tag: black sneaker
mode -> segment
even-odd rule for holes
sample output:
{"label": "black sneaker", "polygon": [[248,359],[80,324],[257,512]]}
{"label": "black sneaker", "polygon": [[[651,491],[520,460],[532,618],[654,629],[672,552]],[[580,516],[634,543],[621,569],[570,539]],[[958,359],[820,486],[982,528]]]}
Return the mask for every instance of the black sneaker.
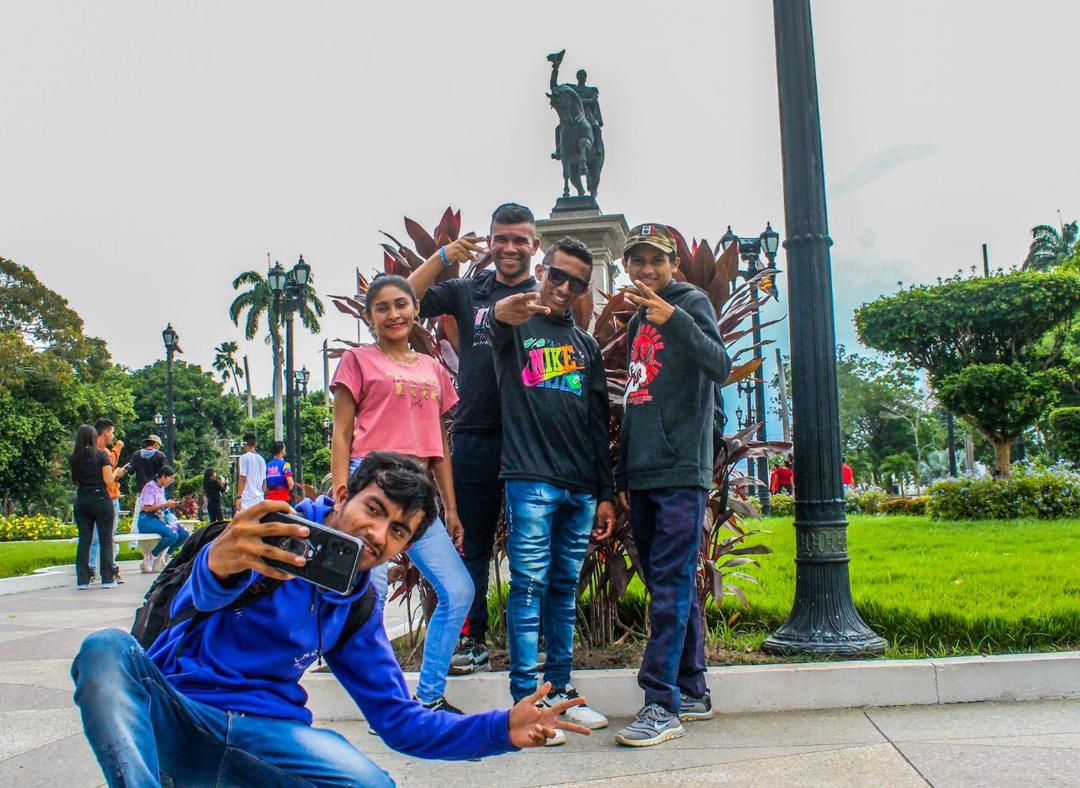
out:
{"label": "black sneaker", "polygon": [[489,654],[484,644],[469,637],[462,637],[452,658],[448,674],[455,675],[465,675],[480,671],[490,670]]}
{"label": "black sneaker", "polygon": [[[422,703],[425,708],[432,711],[445,712],[460,715],[465,714],[462,710],[454,706],[443,696],[430,703]],[[420,700],[415,695],[414,700]]]}
{"label": "black sneaker", "polygon": [[710,691],[706,690],[705,695],[696,698],[680,691],[680,711],[679,716],[682,721],[699,721],[711,719],[714,715]]}
{"label": "black sneaker", "polygon": [[115,583],[122,584],[125,582],[122,575],[121,568],[117,565],[113,565],[113,579]]}

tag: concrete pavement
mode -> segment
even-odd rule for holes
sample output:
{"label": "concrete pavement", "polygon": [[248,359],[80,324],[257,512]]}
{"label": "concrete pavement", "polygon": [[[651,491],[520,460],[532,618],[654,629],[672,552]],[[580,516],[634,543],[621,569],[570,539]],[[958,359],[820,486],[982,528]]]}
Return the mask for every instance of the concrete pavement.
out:
{"label": "concrete pavement", "polygon": [[[732,785],[920,785],[951,786],[1080,785],[1080,699],[1006,703],[983,703],[721,715],[712,721],[688,725],[687,736],[659,747],[632,751],[614,745],[613,734],[626,720],[614,719],[611,728],[588,738],[573,737],[566,746],[508,755],[478,763],[421,762],[390,751],[359,722],[329,722],[404,785],[647,785],[663,783],[706,783]],[[70,661],[86,633],[105,627],[127,628],[150,578],[129,572],[129,582],[118,589],[80,592],[68,587],[0,596],[0,785],[96,786],[103,781],[82,735],[78,714],[71,700]]]}

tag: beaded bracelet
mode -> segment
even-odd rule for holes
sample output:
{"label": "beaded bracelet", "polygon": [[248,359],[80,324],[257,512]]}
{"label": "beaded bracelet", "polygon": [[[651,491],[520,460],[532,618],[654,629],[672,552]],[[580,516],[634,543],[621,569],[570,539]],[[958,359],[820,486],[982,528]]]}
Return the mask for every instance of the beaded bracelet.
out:
{"label": "beaded bracelet", "polygon": [[446,246],[440,248],[439,252],[440,258],[444,266],[444,268],[448,268],[450,264],[446,255]]}

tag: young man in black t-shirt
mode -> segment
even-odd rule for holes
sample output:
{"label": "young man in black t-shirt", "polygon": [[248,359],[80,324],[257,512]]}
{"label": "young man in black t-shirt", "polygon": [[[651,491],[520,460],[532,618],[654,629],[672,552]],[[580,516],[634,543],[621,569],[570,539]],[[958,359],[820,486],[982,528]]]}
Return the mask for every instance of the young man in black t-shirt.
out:
{"label": "young man in black t-shirt", "polygon": [[[494,539],[502,503],[502,486],[499,475],[502,446],[500,410],[490,343],[485,327],[486,316],[497,301],[516,294],[535,292],[538,286],[531,273],[531,259],[539,249],[534,216],[527,207],[507,202],[493,212],[488,239],[465,237],[442,248],[410,275],[409,280],[421,302],[420,317],[454,316],[460,336],[458,386],[460,400],[452,423],[451,460],[459,516],[464,528],[464,561],[475,586],[474,599],[450,673],[467,673],[488,668],[488,653],[484,644],[487,630],[487,592]],[[476,276],[439,280],[440,273],[453,264],[468,265],[485,251],[490,251],[495,267]]]}
{"label": "young man in black t-shirt", "polygon": [[[570,683],[578,581],[591,532],[599,539],[609,538],[615,521],[610,451],[608,386],[598,341],[575,324],[571,307],[589,289],[593,255],[581,242],[566,236],[548,250],[543,261],[539,293],[508,296],[493,307],[489,320],[503,421],[503,448],[500,475],[506,485],[510,587],[507,609],[511,696],[518,700],[536,691],[539,633],[543,629],[546,646],[544,678],[553,687],[543,702],[552,705],[578,696]],[[606,727],[609,720],[590,707],[581,704],[565,712],[568,720],[591,729]],[[561,744],[566,738],[558,731],[547,745]]]}

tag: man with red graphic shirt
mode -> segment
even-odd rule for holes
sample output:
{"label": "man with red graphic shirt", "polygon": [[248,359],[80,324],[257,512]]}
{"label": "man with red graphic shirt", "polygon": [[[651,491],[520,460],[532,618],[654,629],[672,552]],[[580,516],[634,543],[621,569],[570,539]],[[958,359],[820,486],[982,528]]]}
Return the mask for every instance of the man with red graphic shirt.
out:
{"label": "man with red graphic shirt", "polygon": [[624,416],[618,450],[616,483],[623,506],[628,506],[632,531],[650,595],[651,634],[637,679],[645,694],[645,704],[635,719],[615,737],[619,743],[630,746],[651,746],[685,734],[680,720],[706,719],[714,714],[705,678],[701,613],[694,583],[707,495],[713,478],[713,424],[716,389],[728,376],[731,364],[721,340],[713,307],[705,293],[690,284],[674,281],[672,276],[679,263],[674,236],[665,225],[650,223],[633,228],[624,244],[623,263],[633,283],[625,297],[638,309],[627,326],[629,357]]}

